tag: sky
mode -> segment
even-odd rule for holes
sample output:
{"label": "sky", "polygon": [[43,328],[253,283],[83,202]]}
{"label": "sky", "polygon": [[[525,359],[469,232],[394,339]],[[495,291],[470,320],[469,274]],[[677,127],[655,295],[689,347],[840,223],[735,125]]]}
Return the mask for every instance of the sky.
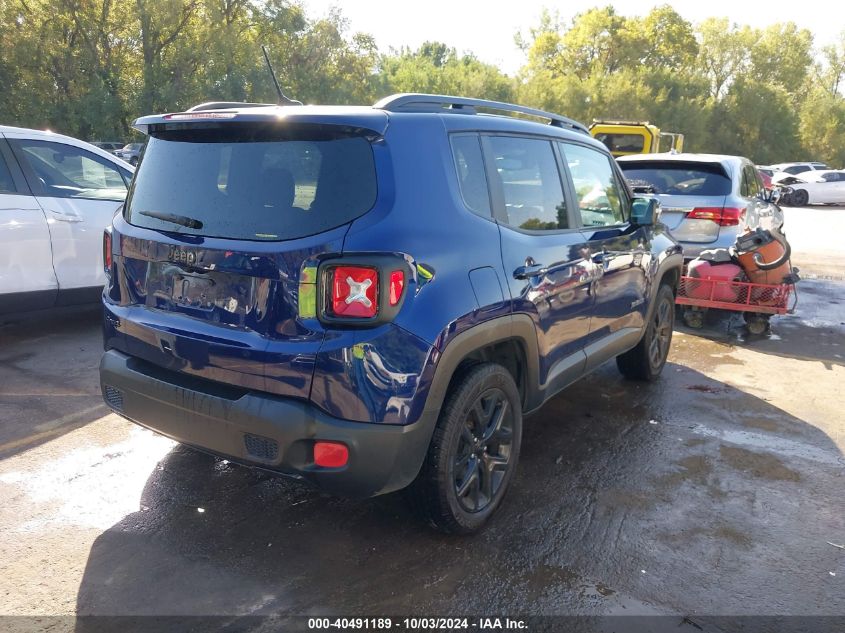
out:
{"label": "sky", "polygon": [[414,48],[426,40],[442,41],[462,52],[472,52],[483,61],[495,64],[508,74],[514,74],[524,62],[524,56],[514,43],[514,36],[519,30],[527,35],[529,28],[538,24],[543,8],[558,11],[565,25],[575,15],[596,6],[613,5],[618,14],[629,16],[645,15],[656,5],[669,4],[687,20],[696,23],[708,17],[729,17],[732,22],[762,28],[776,22],[792,21],[813,33],[816,47],[835,42],[845,27],[845,4],[840,0],[813,3],[809,8],[803,8],[800,2],[777,0],[656,0],[652,1],[620,0],[488,0],[484,3],[465,0],[427,0],[423,2],[402,0],[302,0],[308,14],[312,18],[324,16],[333,5],[340,8],[352,31],[363,31],[373,35],[382,51],[403,46]]}

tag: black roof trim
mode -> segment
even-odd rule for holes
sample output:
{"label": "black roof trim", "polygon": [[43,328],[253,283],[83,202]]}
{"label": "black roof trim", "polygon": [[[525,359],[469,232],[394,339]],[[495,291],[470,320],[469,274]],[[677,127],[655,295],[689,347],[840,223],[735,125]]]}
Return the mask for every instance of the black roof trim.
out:
{"label": "black roof trim", "polygon": [[476,114],[476,108],[482,108],[501,112],[516,113],[548,119],[551,125],[563,128],[569,128],[590,135],[587,127],[575,120],[545,111],[509,103],[487,100],[452,96],[415,93],[401,93],[386,97],[375,103],[373,107],[391,112],[438,112],[447,109],[455,113]]}

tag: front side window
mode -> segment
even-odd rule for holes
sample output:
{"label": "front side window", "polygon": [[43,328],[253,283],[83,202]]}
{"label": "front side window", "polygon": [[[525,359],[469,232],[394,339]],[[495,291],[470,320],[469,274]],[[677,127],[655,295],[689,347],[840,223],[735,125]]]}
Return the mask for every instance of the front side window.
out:
{"label": "front side window", "polygon": [[174,129],[153,130],[127,202],[125,216],[132,225],[187,234],[237,239],[278,241],[309,236],[340,226],[364,214],[376,203],[377,181],[372,147],[368,139],[355,133],[325,125],[278,126],[232,123],[219,124],[194,124]]}
{"label": "front side window", "polygon": [[33,189],[48,197],[98,199],[108,200],[123,200],[126,195],[126,182],[117,167],[109,163],[104,159],[83,149],[57,142],[25,139],[11,141],[38,181],[31,185]]}
{"label": "front side window", "polygon": [[572,178],[578,202],[582,222],[585,227],[608,226],[624,223],[625,219],[623,204],[624,198],[609,157],[605,154],[584,146],[566,143],[561,143],[561,147]]}
{"label": "front side window", "polygon": [[478,135],[461,134],[453,136],[451,141],[453,155],[462,197],[467,207],[485,216],[490,216],[490,203],[484,164]]}
{"label": "front side window", "polygon": [[500,180],[505,204],[506,224],[525,230],[559,230],[569,228],[567,210],[556,160],[551,142],[542,139],[490,136],[490,144],[496,171]]}

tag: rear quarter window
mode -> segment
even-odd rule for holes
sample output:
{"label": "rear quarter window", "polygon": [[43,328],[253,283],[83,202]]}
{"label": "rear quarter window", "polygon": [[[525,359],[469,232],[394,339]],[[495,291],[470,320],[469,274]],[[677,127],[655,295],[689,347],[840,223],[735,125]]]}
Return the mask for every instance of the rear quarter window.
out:
{"label": "rear quarter window", "polygon": [[182,129],[153,131],[127,203],[126,218],[133,225],[174,232],[224,238],[271,241],[293,239],[316,234],[350,222],[372,208],[377,196],[377,181],[372,148],[367,138],[332,126],[261,126],[230,123],[204,126],[187,126]]}
{"label": "rear quarter window", "polygon": [[732,187],[731,181],[719,163],[685,163],[677,161],[668,162],[648,161],[620,161],[619,164],[626,178],[636,190],[648,189],[651,193],[671,195],[718,196],[730,195]]}

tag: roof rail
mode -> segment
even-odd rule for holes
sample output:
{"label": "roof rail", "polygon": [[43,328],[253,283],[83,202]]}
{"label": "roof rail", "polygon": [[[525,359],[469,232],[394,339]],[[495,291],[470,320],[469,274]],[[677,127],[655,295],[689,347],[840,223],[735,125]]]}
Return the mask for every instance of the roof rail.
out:
{"label": "roof rail", "polygon": [[253,103],[245,102],[206,102],[193,106],[185,112],[193,112],[214,110],[239,108],[262,107],[272,107],[278,104]]}
{"label": "roof rail", "polygon": [[450,109],[457,113],[476,114],[476,108],[481,108],[503,112],[516,113],[548,119],[551,125],[562,128],[566,127],[589,135],[587,127],[577,121],[549,112],[509,103],[480,99],[440,95],[413,93],[401,93],[386,97],[375,103],[373,107],[392,112],[438,112],[444,109]]}

